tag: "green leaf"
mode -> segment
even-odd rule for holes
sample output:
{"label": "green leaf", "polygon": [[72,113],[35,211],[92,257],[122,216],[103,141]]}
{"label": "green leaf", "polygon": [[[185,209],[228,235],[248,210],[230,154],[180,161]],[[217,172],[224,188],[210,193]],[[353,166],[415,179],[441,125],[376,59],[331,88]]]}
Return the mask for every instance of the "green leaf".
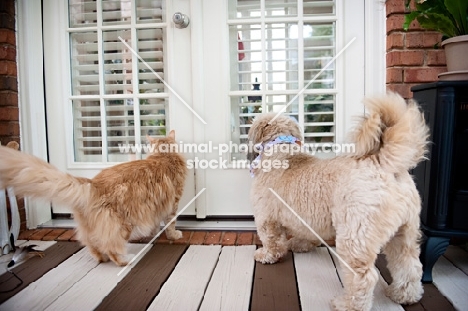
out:
{"label": "green leaf", "polygon": [[405,15],[405,20],[403,24],[403,28],[406,32],[409,29],[410,25],[420,14],[418,11],[414,11],[410,13]]}
{"label": "green leaf", "polygon": [[467,20],[468,8],[468,0],[445,0],[445,5],[447,9],[450,13],[455,21],[457,25],[457,35],[461,35],[468,34],[468,24]]}
{"label": "green leaf", "polygon": [[427,14],[419,16],[417,19],[421,26],[422,27],[429,30],[434,30],[439,32],[446,36],[451,37],[456,36],[456,29],[453,24],[450,18],[444,15],[436,13],[427,13]]}
{"label": "green leaf", "polygon": [[416,7],[418,11],[425,13],[429,13],[429,12],[433,13],[437,13],[445,15],[448,15],[449,13],[446,8],[445,5],[444,0],[427,0],[421,3],[416,2]]}

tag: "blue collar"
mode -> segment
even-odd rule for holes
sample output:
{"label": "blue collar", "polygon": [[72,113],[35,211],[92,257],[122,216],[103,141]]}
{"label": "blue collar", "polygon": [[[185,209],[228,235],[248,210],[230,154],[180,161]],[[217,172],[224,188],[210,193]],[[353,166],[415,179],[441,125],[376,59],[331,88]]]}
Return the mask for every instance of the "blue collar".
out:
{"label": "blue collar", "polygon": [[250,165],[250,174],[253,179],[254,176],[254,169],[258,168],[261,162],[261,157],[262,151],[267,149],[277,144],[296,144],[300,145],[301,143],[300,139],[297,138],[291,135],[280,135],[282,136],[278,136],[275,140],[267,142],[266,144],[257,144],[258,148],[260,148],[260,151],[258,155],[252,162]]}

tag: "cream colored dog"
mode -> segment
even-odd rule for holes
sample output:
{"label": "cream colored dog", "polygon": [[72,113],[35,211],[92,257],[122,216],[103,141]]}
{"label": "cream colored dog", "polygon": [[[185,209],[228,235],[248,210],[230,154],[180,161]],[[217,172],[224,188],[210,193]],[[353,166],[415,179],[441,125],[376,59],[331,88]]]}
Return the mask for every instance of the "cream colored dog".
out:
{"label": "cream colored dog", "polygon": [[421,202],[413,180],[408,171],[424,159],[429,131],[417,104],[411,100],[408,104],[400,96],[392,93],[385,96],[366,99],[364,103],[369,112],[360,122],[351,139],[355,144],[355,153],[322,160],[305,153],[299,146],[302,136],[298,124],[291,118],[282,115],[275,119],[275,114],[265,114],[256,119],[248,134],[249,139],[257,148],[256,158],[252,165],[253,182],[251,196],[257,230],[263,246],[256,251],[255,260],[262,263],[274,264],[290,250],[297,252],[309,251],[314,246],[320,244],[316,236],[274,195],[273,190],[288,205],[323,239],[336,239],[336,252],[351,269],[342,266],[344,277],[344,294],[334,299],[332,305],[337,310],[371,310],[374,288],[379,275],[374,265],[377,255],[383,250],[386,256],[393,281],[387,290],[387,295],[398,304],[410,304],[419,301],[423,293],[421,281],[422,266],[419,260],[420,248],[419,218]]}

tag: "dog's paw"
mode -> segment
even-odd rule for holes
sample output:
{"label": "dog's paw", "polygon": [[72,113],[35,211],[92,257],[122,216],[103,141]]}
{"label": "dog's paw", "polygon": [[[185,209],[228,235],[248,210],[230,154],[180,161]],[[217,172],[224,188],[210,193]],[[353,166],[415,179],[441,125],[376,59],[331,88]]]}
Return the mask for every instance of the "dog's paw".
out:
{"label": "dog's paw", "polygon": [[371,310],[372,304],[372,300],[364,301],[360,299],[356,299],[356,297],[354,296],[343,295],[341,296],[336,297],[331,301],[332,307],[332,309],[336,311],[367,311]]}
{"label": "dog's paw", "polygon": [[341,311],[348,310],[348,305],[344,296],[338,296],[331,300],[332,309],[335,311]]}
{"label": "dog's paw", "polygon": [[169,240],[176,240],[182,238],[183,236],[182,232],[179,230],[174,230],[172,231],[166,231],[166,235]]}
{"label": "dog's paw", "polygon": [[263,247],[258,249],[257,249],[254,254],[254,260],[263,264],[272,264],[277,262],[282,257],[278,255],[275,255],[269,252]]}
{"label": "dog's paw", "polygon": [[295,253],[303,253],[308,252],[315,248],[316,246],[320,245],[320,241],[311,241],[302,239],[292,238],[288,241],[288,249]]}
{"label": "dog's paw", "polygon": [[395,302],[401,304],[407,305],[412,304],[418,302],[422,298],[424,290],[422,286],[421,282],[410,282],[398,287],[393,285],[394,284],[389,285],[386,289],[386,295],[390,298]]}

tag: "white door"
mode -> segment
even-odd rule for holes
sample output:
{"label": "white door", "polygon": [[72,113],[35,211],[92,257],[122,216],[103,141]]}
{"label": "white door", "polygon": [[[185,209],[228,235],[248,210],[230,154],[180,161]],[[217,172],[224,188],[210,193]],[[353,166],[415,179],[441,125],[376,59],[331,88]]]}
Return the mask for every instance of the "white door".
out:
{"label": "white door", "polygon": [[[279,110],[286,106],[286,113],[296,118],[303,128],[306,143],[343,143],[345,133],[351,126],[351,116],[363,113],[361,101],[365,89],[364,1],[284,0],[190,0],[139,0],[104,1],[70,0],[68,5],[63,1],[44,0],[44,45],[49,157],[52,164],[75,175],[92,177],[103,168],[132,158],[120,152],[118,145],[145,143],[145,135],[163,135],[170,129],[175,129],[180,146],[196,143],[198,148],[186,154],[191,168],[185,189],[181,208],[202,189],[207,189],[185,213],[202,218],[209,216],[251,216],[252,212],[249,203],[250,176],[242,148],[253,117],[259,113]],[[180,29],[175,27],[172,17],[175,12],[186,14],[190,19],[189,27]],[[66,207],[53,206],[53,213],[70,213]],[[143,152],[135,154],[137,158],[146,156]],[[134,55],[126,43],[139,55]]]}
{"label": "white door", "polygon": [[[199,64],[202,97],[204,101],[204,114],[207,124],[198,129],[195,139],[212,142],[214,146],[229,145],[229,152],[221,152],[221,147],[210,154],[199,155],[210,161],[226,161],[228,168],[198,170],[196,184],[206,186],[205,203],[199,207],[199,216],[231,216],[252,215],[249,200],[251,178],[242,160],[246,159],[244,152],[237,150],[236,146],[247,144],[247,133],[256,114],[285,109],[285,113],[295,118],[301,126],[306,143],[319,147],[332,143],[342,143],[352,124],[352,116],[362,114],[364,110],[361,101],[364,95],[364,9],[364,1],[282,0],[231,0],[227,1],[205,0],[201,2],[193,19],[197,29],[196,42],[191,47],[201,49],[192,61]],[[320,157],[335,156],[330,152],[321,152]]]}
{"label": "white door", "polygon": [[[72,174],[92,178],[103,168],[134,159],[145,158],[146,151],[135,149],[136,154],[121,151],[122,146],[136,147],[146,143],[146,134],[154,137],[165,136],[171,128],[176,130],[176,140],[193,141],[193,115],[184,105],[185,100],[189,103],[192,95],[190,70],[178,71],[191,67],[190,48],[190,28],[177,29],[167,19],[171,12],[190,10],[187,1],[170,2],[149,0],[133,1],[88,1],[84,0],[56,1],[44,1],[44,34],[46,98],[49,153],[49,161],[59,168]],[[181,208],[195,196],[194,171],[190,170],[183,197],[180,203]],[[53,206],[53,213],[70,213],[69,207]],[[186,214],[195,214],[195,204],[186,209]],[[164,82],[172,88],[171,93]]]}

